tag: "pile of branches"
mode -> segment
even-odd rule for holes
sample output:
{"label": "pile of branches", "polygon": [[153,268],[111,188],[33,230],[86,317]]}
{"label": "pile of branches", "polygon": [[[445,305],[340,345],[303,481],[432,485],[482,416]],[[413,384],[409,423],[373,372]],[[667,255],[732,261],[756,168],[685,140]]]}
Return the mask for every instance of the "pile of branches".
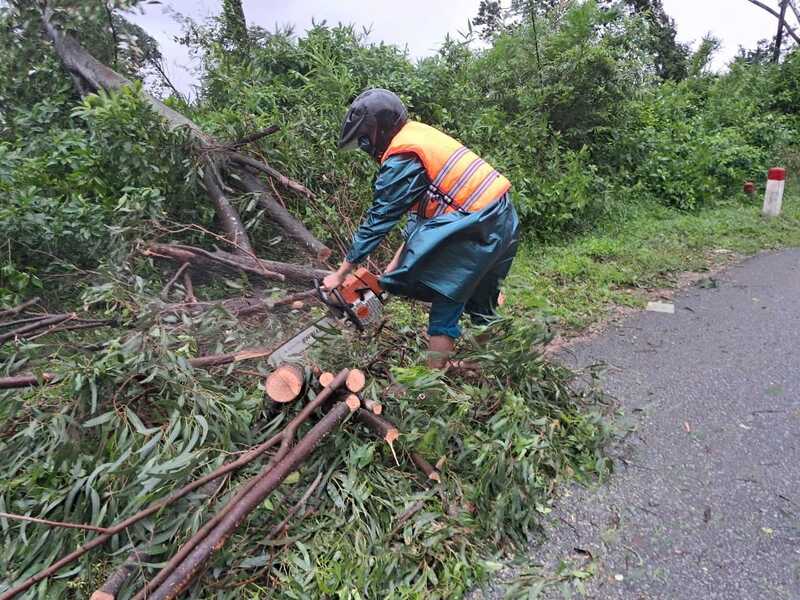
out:
{"label": "pile of branches", "polygon": [[[17,307],[2,317],[2,324],[31,318],[50,336],[31,341],[20,331],[0,348],[8,380],[29,377],[23,388],[0,390],[0,451],[8,477],[0,494],[0,518],[9,566],[0,585],[0,598],[18,597],[20,592],[65,595],[71,584],[97,599],[142,597],[170,598],[219,588],[220,597],[239,597],[242,588],[315,596],[354,581],[367,597],[379,597],[405,580],[409,596],[434,586],[444,594],[455,594],[481,575],[482,558],[511,543],[525,543],[559,478],[597,475],[604,467],[600,453],[606,438],[600,418],[589,410],[602,398],[590,390],[578,395],[567,386],[573,374],[547,363],[535,349],[550,339],[543,323],[498,322],[483,347],[467,341],[465,359],[481,358],[484,368],[463,382],[417,367],[425,345],[416,328],[387,324],[364,335],[342,331],[319,343],[305,363],[262,368],[274,348],[251,343],[259,329],[218,307],[197,311],[173,300],[187,291],[174,285],[167,300],[146,298],[131,321],[77,330],[57,331],[77,319],[42,325],[51,319],[38,303]],[[186,339],[198,340],[196,356],[184,354]],[[308,577],[323,564],[326,583]],[[74,311],[79,318],[96,325],[97,315]],[[241,346],[220,353],[220,342]],[[180,314],[175,324],[164,319]]]}
{"label": "pile of branches", "polygon": [[[254,476],[244,481],[229,500],[192,536],[188,539],[155,576],[134,596],[134,600],[178,598],[203,571],[204,566],[248,516],[282,483],[304,463],[325,437],[353,415],[392,448],[399,435],[398,427],[381,416],[382,408],[380,403],[360,398],[366,383],[365,373],[357,369],[344,369],[335,375],[327,372],[319,374],[318,382],[323,388],[311,397],[285,427],[264,442],[246,451],[238,458],[191,482],[128,518],[105,527],[40,519],[24,515],[0,513],[1,518],[21,520],[50,526],[88,530],[99,534],[87,543],[0,595],[0,599],[9,600],[28,590],[44,579],[51,577],[92,550],[101,546],[130,527],[197,490],[208,495],[213,489],[216,481],[256,460],[277,447],[263,468]],[[304,394],[306,377],[302,368],[294,364],[282,364],[266,378],[266,392],[272,401],[282,404],[296,401]],[[131,575],[147,562],[147,549],[135,549],[92,595],[92,600],[113,600]],[[320,482],[321,477],[317,477],[284,519],[273,527],[268,538],[275,538],[290,525],[290,520],[305,504]],[[418,453],[411,452],[410,457],[432,483],[440,480],[439,472]],[[318,411],[323,413],[316,423],[298,439],[298,429]]]}

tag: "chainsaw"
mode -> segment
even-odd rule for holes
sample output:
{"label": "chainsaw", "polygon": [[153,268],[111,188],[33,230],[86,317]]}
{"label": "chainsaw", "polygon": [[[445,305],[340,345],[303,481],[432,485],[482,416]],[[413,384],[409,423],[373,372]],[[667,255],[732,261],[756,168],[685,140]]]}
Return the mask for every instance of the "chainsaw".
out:
{"label": "chainsaw", "polygon": [[276,366],[282,363],[296,361],[302,358],[303,354],[320,338],[333,328],[351,328],[361,332],[380,321],[386,299],[386,293],[380,286],[378,278],[365,268],[359,268],[348,275],[339,287],[328,292],[322,289],[318,281],[314,282],[318,298],[327,308],[328,314],[298,333],[275,350],[269,359],[269,363]]}

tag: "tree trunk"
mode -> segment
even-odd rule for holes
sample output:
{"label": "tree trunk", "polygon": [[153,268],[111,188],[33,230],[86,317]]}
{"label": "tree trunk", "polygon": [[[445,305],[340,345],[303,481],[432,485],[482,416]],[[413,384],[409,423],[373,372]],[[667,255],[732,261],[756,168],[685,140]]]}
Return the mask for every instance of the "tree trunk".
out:
{"label": "tree trunk", "polygon": [[[780,19],[780,14],[772,8],[759,0],[746,0],[750,3],[761,8],[775,17]],[[789,26],[784,19],[783,27],[786,31],[793,39],[796,43],[800,44],[800,38],[794,29]]]}
{"label": "tree trunk", "polygon": [[777,65],[780,59],[786,13],[788,6],[788,0],[781,0],[780,13],[778,19],[778,27],[775,41],[775,45],[772,62]]}
{"label": "tree trunk", "polygon": [[305,266],[266,260],[247,256],[237,255],[219,250],[213,252],[187,245],[154,243],[147,247],[144,253],[151,256],[166,258],[180,262],[188,262],[207,265],[224,266],[230,269],[245,271],[263,277],[271,278],[267,274],[279,274],[289,281],[306,284],[312,283],[316,280],[320,281],[330,273],[327,271]]}
{"label": "tree trunk", "polygon": [[[116,90],[132,84],[129,80],[96,59],[79,44],[73,37],[58,30],[50,19],[51,10],[47,8],[42,13],[42,21],[44,28],[65,68],[69,71],[73,78],[77,77],[93,91],[106,90]],[[223,230],[237,247],[252,252],[249,238],[238,214],[214,183],[209,184],[209,173],[216,170],[212,159],[205,155],[203,160],[204,178],[208,193],[218,213]],[[143,91],[142,95],[157,113],[164,118],[172,129],[184,127],[190,131],[193,138],[202,145],[211,145],[213,140],[189,119]],[[84,93],[86,89],[79,89],[79,93]]]}
{"label": "tree trunk", "polygon": [[274,197],[271,191],[261,180],[244,168],[235,171],[240,184],[245,191],[255,195],[259,205],[269,214],[273,221],[277,224],[292,238],[301,244],[304,249],[308,251],[320,261],[324,261],[331,256],[331,250],[321,242],[303,225],[288,212]]}
{"label": "tree trunk", "polygon": [[[254,254],[248,235],[237,212],[225,195],[217,163],[238,177],[242,174],[249,175],[244,167],[228,167],[229,149],[201,130],[197,124],[152,96],[143,92],[142,96],[167,123],[170,129],[183,128],[187,129],[203,157],[204,184],[217,212],[224,232],[240,254]],[[50,20],[50,9],[45,9],[41,16],[43,27],[63,65],[73,78],[82,96],[88,91],[116,90],[131,84],[129,80],[96,59],[71,36],[58,30]],[[311,251],[316,258],[323,260],[330,255],[330,251],[305,228],[302,224],[277,203],[264,200],[261,205],[272,219],[292,237],[303,242],[303,249]],[[253,191],[262,195],[267,187],[255,185]]]}

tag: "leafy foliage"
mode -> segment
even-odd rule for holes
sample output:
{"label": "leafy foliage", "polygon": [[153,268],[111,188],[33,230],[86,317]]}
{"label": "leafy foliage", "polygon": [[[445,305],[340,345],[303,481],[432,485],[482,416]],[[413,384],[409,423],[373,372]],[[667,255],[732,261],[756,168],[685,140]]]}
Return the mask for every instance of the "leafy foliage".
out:
{"label": "leafy foliage", "polygon": [[[675,42],[674,26],[658,2],[514,2],[509,16],[482,2],[486,47],[474,48],[468,39],[446,39],[437,55],[414,62],[398,47],[370,43],[356,27],[316,25],[303,35],[245,27],[240,1],[226,1],[222,19],[187,24],[184,40],[203,60],[202,93],[192,106],[170,97],[216,138],[229,141],[276,123],[282,130],[248,148],[315,191],[318,199],[282,198],[324,240],[344,248],[368,201],[375,167],[365,156],[336,152],[337,131],[349,100],[371,85],[399,92],[413,116],[454,134],[510,177],[528,242],[557,239],[604,221],[622,220],[637,204],[676,218],[676,238],[686,226],[676,213],[713,207],[775,160],[796,156],[799,54],[776,66],[739,59],[724,76],[706,71],[715,44],[710,38],[693,54]],[[167,232],[167,221],[210,223],[213,217],[196,184],[195,167],[180,133],[167,133],[141,98],[139,87],[78,99],[48,45],[41,40],[33,9],[17,1],[0,13],[0,102],[0,304],[12,304],[41,291],[48,305],[64,309],[66,299],[93,315],[116,318],[110,333],[66,332],[41,341],[10,343],[0,348],[2,373],[53,371],[59,378],[55,386],[0,393],[0,452],[7,475],[0,485],[0,510],[101,525],[119,520],[220,464],[230,454],[265,439],[292,416],[265,408],[257,379],[233,366],[208,373],[190,368],[186,357],[272,343],[294,329],[291,318],[244,324],[220,309],[195,316],[167,310],[157,297],[165,279],[152,262],[135,255],[136,243]],[[602,477],[611,468],[601,451],[609,436],[604,399],[592,386],[579,393],[572,388],[573,374],[546,361],[539,351],[551,333],[539,316],[494,323],[487,346],[465,341],[463,356],[480,359],[484,370],[470,381],[446,378],[417,367],[423,345],[414,308],[396,304],[393,322],[380,336],[355,340],[345,335],[329,340],[317,360],[327,369],[368,363],[375,381],[367,393],[382,400],[402,430],[396,465],[392,451],[352,421],[325,443],[318,454],[257,511],[214,561],[195,597],[212,588],[218,598],[269,597],[279,586],[282,597],[455,597],[495,568],[491,558],[526,541],[561,480]],[[167,557],[256,466],[252,466],[219,488],[216,501],[193,495],[114,538],[105,555],[89,555],[72,570],[39,585],[29,597],[83,597],[135,546],[145,546],[157,562]],[[132,77],[158,67],[159,51],[145,33],[106,10],[106,3],[52,1],[58,25],[76,33],[92,53]],[[88,533],[1,520],[5,588],[88,539]],[[572,281],[600,272],[605,288],[638,284],[638,271],[652,273],[665,263],[638,240],[636,269],[603,263],[623,249],[600,237],[538,269]],[[323,478],[301,520],[277,541],[260,534],[280,520],[319,473]],[[408,466],[411,448],[442,464],[443,484],[431,490]],[[204,297],[225,295],[221,286],[252,291],[246,281],[212,283],[195,273]],[[252,207],[241,207],[262,249],[271,240]],[[184,239],[192,235],[176,225],[168,233]],[[406,391],[385,392],[391,378]],[[184,300],[179,282],[171,299]],[[573,296],[589,293],[576,285]]]}
{"label": "leafy foliage", "polygon": [[149,219],[162,219],[166,214],[166,198],[180,197],[191,178],[191,164],[184,161],[180,136],[169,134],[134,88],[112,96],[104,94],[90,96],[73,110],[64,125],[51,122],[60,109],[51,99],[44,99],[12,116],[10,130],[18,133],[11,139],[0,142],[0,192],[5,197],[0,209],[0,237],[8,240],[8,254],[14,262],[29,269],[51,265],[54,257],[65,257],[78,266],[95,266],[99,256],[107,257],[113,253],[124,258],[127,247],[124,242],[141,236]]}

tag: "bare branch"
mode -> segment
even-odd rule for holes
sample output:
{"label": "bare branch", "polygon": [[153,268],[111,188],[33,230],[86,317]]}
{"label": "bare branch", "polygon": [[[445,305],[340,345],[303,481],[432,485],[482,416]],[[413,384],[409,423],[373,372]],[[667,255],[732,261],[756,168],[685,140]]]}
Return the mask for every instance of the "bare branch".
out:
{"label": "bare branch", "polygon": [[110,533],[111,529],[84,524],[54,521],[50,520],[37,518],[28,516],[3,512],[0,512],[0,518],[23,521],[63,528],[68,528],[79,529],[101,533]]}
{"label": "bare branch", "polygon": [[300,193],[310,198],[314,198],[314,194],[307,188],[301,184],[284,175],[265,162],[253,158],[236,152],[230,152],[230,157],[236,162],[264,173],[275,179],[283,186]]}
{"label": "bare branch", "polygon": [[[759,0],[746,0],[754,5],[759,7],[773,15],[776,19],[780,19],[780,14],[775,10],[771,7],[765,4]],[[783,27],[787,32],[793,38],[796,43],[800,44],[800,38],[794,29],[784,22]]]}
{"label": "bare branch", "polygon": [[25,310],[27,308],[39,302],[40,298],[37,296],[26,301],[14,307],[0,311],[0,318],[4,318],[10,316],[14,316]]}

